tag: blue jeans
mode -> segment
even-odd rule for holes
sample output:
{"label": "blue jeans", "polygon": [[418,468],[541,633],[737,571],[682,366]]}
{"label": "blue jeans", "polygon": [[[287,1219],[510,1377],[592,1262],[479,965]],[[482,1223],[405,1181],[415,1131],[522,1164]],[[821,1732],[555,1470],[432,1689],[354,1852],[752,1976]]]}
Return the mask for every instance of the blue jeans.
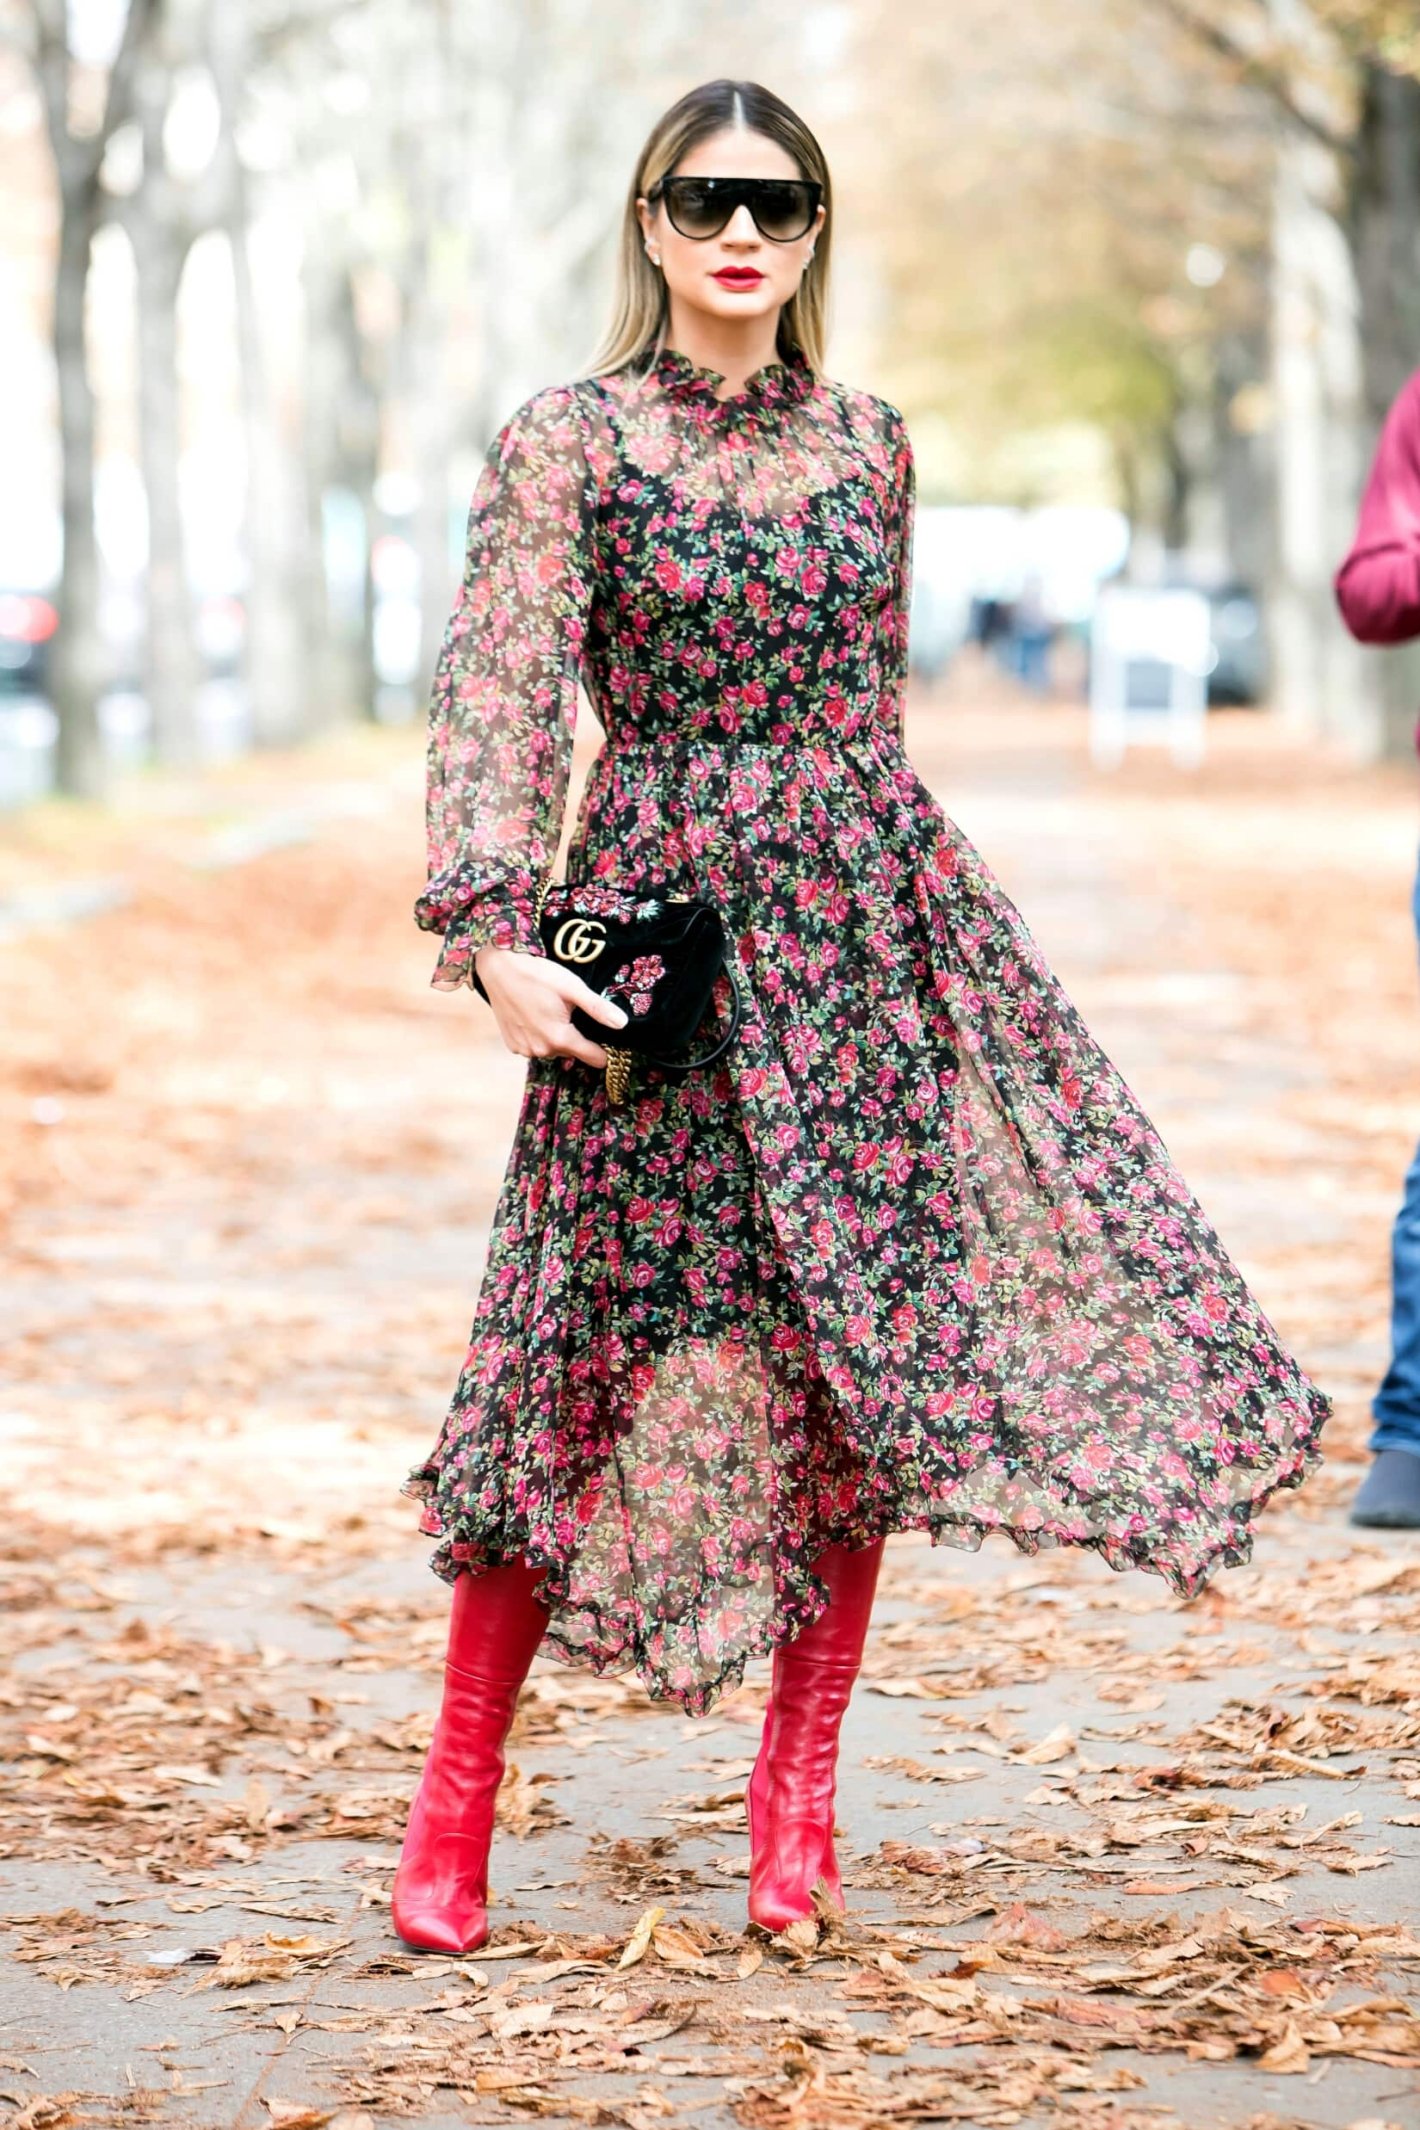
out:
{"label": "blue jeans", "polygon": [[[1420,1150],[1418,1146],[1405,1179],[1403,1200],[1394,1224],[1392,1243],[1392,1353],[1390,1365],[1371,1406],[1376,1423],[1369,1445],[1372,1452],[1400,1448],[1420,1454]],[[1417,939],[1420,944],[1420,874],[1418,870],[1413,898]]]}

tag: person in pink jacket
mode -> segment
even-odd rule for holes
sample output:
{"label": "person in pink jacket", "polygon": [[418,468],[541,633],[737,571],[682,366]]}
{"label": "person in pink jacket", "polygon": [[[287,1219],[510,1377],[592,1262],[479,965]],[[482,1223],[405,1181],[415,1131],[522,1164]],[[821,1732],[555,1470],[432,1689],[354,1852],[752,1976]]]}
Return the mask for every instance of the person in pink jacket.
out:
{"label": "person in pink jacket", "polygon": [[[1420,371],[1415,372],[1400,391],[1385,421],[1362,499],[1355,539],[1334,580],[1337,602],[1348,629],[1362,643],[1385,645],[1420,638]],[[1374,1460],[1352,1507],[1351,1522],[1372,1527],[1420,1528],[1420,1151],[1418,1147],[1406,1176],[1403,1198],[1393,1229],[1391,1359],[1371,1407],[1375,1425],[1370,1442]],[[1418,869],[1412,907],[1420,937],[1420,873]]]}

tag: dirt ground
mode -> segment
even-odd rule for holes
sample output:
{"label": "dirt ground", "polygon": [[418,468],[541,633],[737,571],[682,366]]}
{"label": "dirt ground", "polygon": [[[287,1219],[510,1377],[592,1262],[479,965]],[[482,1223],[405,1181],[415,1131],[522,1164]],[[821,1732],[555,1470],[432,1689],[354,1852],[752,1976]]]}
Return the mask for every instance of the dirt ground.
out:
{"label": "dirt ground", "polygon": [[1200,771],[1142,750],[1112,773],[1091,769],[1078,707],[1022,703],[976,668],[910,710],[908,750],[946,808],[980,847],[1151,1116],[1279,1329],[1338,1404],[1320,1474],[1268,1510],[1254,1558],[1185,1606],[1150,1575],[1115,1576],[1093,1556],[933,1549],[919,1533],[890,1539],[864,1672],[844,1729],[838,1815],[849,1916],[776,1946],[746,1926],[742,1789],[755,1749],[769,1666],[698,1723],[637,1684],[537,1660],[514,1728],[493,1853],[493,1937],[466,1960],[412,1955],[389,1932],[388,1884],[436,1702],[447,1602],[399,1482],[432,1443],[459,1368],[523,1076],[480,999],[431,990],[432,949],[409,912],[422,876],[422,733],[364,731],[191,779],[137,779],[109,814],[54,803],[0,826],[0,1323],[6,1491],[0,1701],[0,2120],[15,2130],[149,2123],[194,2130],[514,2123],[743,2126],[1064,2125],[1096,2130],[1407,2130],[1419,2121],[1420,1537],[1348,1526],[1385,1339],[1390,1219],[1420,1125],[1420,1008],[1409,903],[1420,825],[1415,768],[1359,769],[1303,745],[1256,712],[1217,713]]}

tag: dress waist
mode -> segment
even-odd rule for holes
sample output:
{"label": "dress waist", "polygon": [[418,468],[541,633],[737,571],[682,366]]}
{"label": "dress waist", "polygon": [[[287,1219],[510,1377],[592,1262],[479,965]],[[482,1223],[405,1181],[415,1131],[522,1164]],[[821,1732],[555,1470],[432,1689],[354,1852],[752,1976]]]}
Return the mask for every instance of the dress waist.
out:
{"label": "dress waist", "polygon": [[799,724],[780,739],[764,735],[718,735],[678,731],[608,734],[599,756],[613,763],[625,759],[639,764],[660,758],[681,762],[703,758],[722,766],[743,758],[808,756],[828,765],[849,754],[881,764],[899,752],[891,736],[867,719],[851,728]]}

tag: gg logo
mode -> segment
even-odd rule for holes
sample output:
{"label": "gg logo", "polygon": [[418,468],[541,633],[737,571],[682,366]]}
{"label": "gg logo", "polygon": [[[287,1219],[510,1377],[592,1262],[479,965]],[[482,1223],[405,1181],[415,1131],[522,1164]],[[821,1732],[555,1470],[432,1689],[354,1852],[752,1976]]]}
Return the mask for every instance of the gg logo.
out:
{"label": "gg logo", "polygon": [[583,917],[574,917],[567,920],[558,928],[554,938],[553,949],[558,958],[575,963],[587,963],[599,957],[606,943],[604,929],[597,920]]}

